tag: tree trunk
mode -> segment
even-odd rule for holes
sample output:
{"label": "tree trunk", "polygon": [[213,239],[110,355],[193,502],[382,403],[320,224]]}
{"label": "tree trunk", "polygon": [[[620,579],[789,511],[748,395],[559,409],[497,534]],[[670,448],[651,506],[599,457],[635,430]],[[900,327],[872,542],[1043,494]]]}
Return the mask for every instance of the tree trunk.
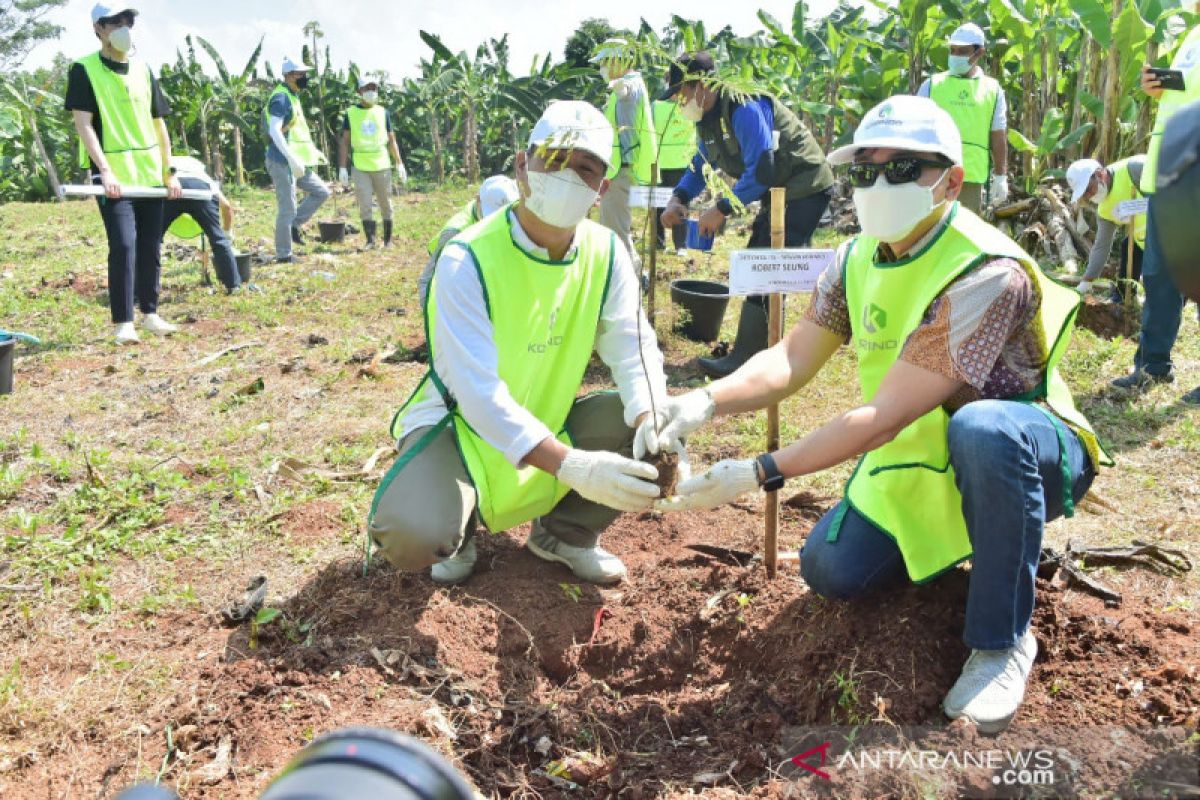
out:
{"label": "tree trunk", "polygon": [[[832,113],[826,116],[825,119],[823,138],[823,150],[827,152],[831,149],[835,133],[835,119]],[[837,77],[833,77],[829,89],[827,100],[827,104],[832,108],[837,108],[837,100],[840,89],[840,82]]]}
{"label": "tree trunk", "polygon": [[429,108],[427,112],[429,120],[431,143],[433,149],[434,169],[436,180],[439,185],[443,184],[445,180],[445,173],[442,155],[442,146],[440,129],[436,112],[433,108]]}
{"label": "tree trunk", "polygon": [[465,109],[464,132],[464,164],[468,181],[473,185],[479,182],[479,172],[476,129],[476,110],[473,102],[468,102]]}
{"label": "tree trunk", "polygon": [[[1140,95],[1141,100],[1136,129],[1136,138],[1132,148],[1136,152],[1145,152],[1147,145],[1147,139],[1150,133],[1152,121],[1152,112],[1154,105],[1153,101],[1145,95]],[[1158,55],[1158,43],[1152,41],[1147,44],[1147,56],[1146,63],[1153,64]]]}
{"label": "tree trunk", "polygon": [[179,121],[180,140],[186,150],[190,152],[190,145],[187,136],[187,129],[186,122],[181,118]]}
{"label": "tree trunk", "polygon": [[[1103,97],[1102,79],[1103,75],[1102,68],[1104,61],[1103,55],[1098,43],[1091,42],[1090,51],[1089,70],[1087,80],[1087,93],[1098,99]],[[1093,153],[1099,145],[1100,138],[1099,123],[1085,139],[1086,144],[1081,143],[1080,154]]]}
{"label": "tree trunk", "polygon": [[[1041,122],[1037,115],[1037,94],[1034,83],[1033,55],[1027,51],[1023,60],[1022,88],[1024,99],[1021,125],[1029,139],[1036,142],[1040,136]],[[1027,190],[1032,192],[1033,186],[1030,182],[1037,178],[1034,167],[1034,153],[1026,150],[1023,154],[1023,172],[1027,185]]]}
{"label": "tree trunk", "polygon": [[44,143],[37,125],[37,114],[36,109],[32,109],[27,116],[30,127],[30,131],[36,148],[46,170],[52,194],[55,199],[63,199],[60,193],[60,182],[56,169],[45,148]]}
{"label": "tree trunk", "polygon": [[202,106],[199,118],[199,123],[201,142],[201,148],[202,158],[207,168],[211,170],[213,167],[207,123],[207,113]]}
{"label": "tree trunk", "polygon": [[242,133],[240,127],[235,123],[233,131],[233,135],[235,158],[235,178],[238,185],[245,185],[245,176],[243,158],[243,150]]}
{"label": "tree trunk", "polygon": [[[1117,118],[1121,98],[1119,94],[1119,65],[1116,46],[1110,48],[1106,60],[1103,96],[1104,110],[1097,149],[1093,156],[1103,164],[1108,164],[1114,158],[1117,144]],[[1113,0],[1113,17],[1114,25],[1121,12],[1122,0]]]}
{"label": "tree trunk", "polygon": [[[1082,112],[1083,106],[1080,96],[1081,92],[1085,89],[1088,70],[1088,59],[1091,51],[1093,40],[1089,37],[1084,37],[1080,50],[1080,63],[1075,78],[1074,89],[1074,95],[1071,99],[1072,104],[1068,132],[1076,131],[1082,123]],[[1078,158],[1082,143],[1072,147],[1066,155],[1072,161]]]}

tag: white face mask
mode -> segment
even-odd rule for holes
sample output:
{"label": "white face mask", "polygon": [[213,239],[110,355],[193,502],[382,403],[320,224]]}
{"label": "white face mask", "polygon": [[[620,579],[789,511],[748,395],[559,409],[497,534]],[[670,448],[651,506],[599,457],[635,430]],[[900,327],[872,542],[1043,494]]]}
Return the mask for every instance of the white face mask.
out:
{"label": "white face mask", "polygon": [[[887,183],[886,177],[880,172],[873,187],[853,189],[853,199],[860,225],[864,234],[886,243],[893,243],[903,239],[936,208],[933,201],[933,190],[948,172],[947,168],[932,186],[923,186],[915,181],[897,185]],[[936,206],[944,205],[945,199]]]}
{"label": "white face mask", "polygon": [[378,92],[374,90],[368,90],[361,93],[362,100],[369,105],[376,103],[378,96]]}
{"label": "white face mask", "polygon": [[111,32],[109,38],[109,45],[115,50],[122,53],[128,53],[132,48],[132,33],[130,27],[120,27]]}
{"label": "white face mask", "polygon": [[697,100],[695,94],[693,97],[683,103],[680,107],[680,114],[687,120],[694,123],[700,122],[704,115],[704,110]]}
{"label": "white face mask", "polygon": [[1104,202],[1108,194],[1108,188],[1106,184],[1102,183],[1098,183],[1097,187],[1090,199],[1095,205],[1099,205]]}
{"label": "white face mask", "polygon": [[573,229],[584,219],[599,197],[599,193],[586,184],[576,171],[568,168],[555,172],[544,172],[526,171],[530,193],[524,202],[528,210],[548,225],[559,228]]}

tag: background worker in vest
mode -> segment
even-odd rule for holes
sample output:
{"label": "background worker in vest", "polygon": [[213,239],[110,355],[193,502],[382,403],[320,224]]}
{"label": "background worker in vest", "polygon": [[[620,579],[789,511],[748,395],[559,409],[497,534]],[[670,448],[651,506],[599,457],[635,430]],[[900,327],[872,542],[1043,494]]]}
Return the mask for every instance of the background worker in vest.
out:
{"label": "background worker in vest", "polygon": [[[276,262],[293,262],[292,244],[304,244],[301,228],[311,218],[330,195],[330,189],[312,168],[327,162],[313,142],[298,94],[307,87],[309,67],[285,57],[280,70],[284,80],[271,92],[264,114],[267,132],[266,165],[275,189],[277,208],[275,231]],[[307,193],[298,208],[296,202],[296,187]]]}
{"label": "background worker in vest", "polygon": [[600,223],[614,231],[627,251],[639,275],[641,270],[641,260],[631,236],[632,217],[629,201],[630,190],[633,185],[649,185],[652,176],[651,169],[658,147],[648,93],[642,75],[634,69],[635,56],[626,39],[614,38],[605,41],[592,59],[611,90],[605,105],[605,115],[613,128],[615,137],[608,178],[611,184],[601,200],[599,217]]}
{"label": "background worker in vest", "polygon": [[351,176],[347,171],[347,149],[353,148],[353,181],[367,246],[372,247],[375,242],[376,224],[374,220],[372,195],[379,205],[383,222],[383,245],[390,245],[393,232],[391,193],[391,172],[394,166],[397,179],[402,184],[407,182],[407,172],[401,159],[395,135],[386,109],[378,104],[378,83],[373,79],[363,76],[358,81],[359,104],[348,109],[344,118],[339,150],[339,183],[347,184]]}
{"label": "background worker in vest", "polygon": [[[1143,261],[1144,298],[1138,347],[1135,355],[1133,372],[1111,382],[1115,387],[1127,389],[1143,389],[1157,382],[1173,382],[1175,378],[1171,354],[1179,330],[1184,299],[1165,268],[1159,249],[1154,196],[1163,131],[1169,120],[1189,103],[1200,100],[1200,26],[1195,26],[1185,36],[1172,60],[1170,69],[1182,71],[1184,83],[1183,91],[1164,89],[1147,65],[1142,71],[1141,88],[1151,97],[1160,100],[1139,188],[1150,198],[1147,216],[1147,245]],[[1187,404],[1200,404],[1200,386],[1184,395],[1182,399]],[[1200,15],[1200,2],[1195,2],[1192,10]]]}
{"label": "background worker in vest", "polygon": [[[1090,202],[1097,208],[1098,228],[1085,273],[1077,288],[1082,295],[1087,293],[1106,265],[1117,230],[1129,221],[1117,218],[1117,208],[1120,203],[1141,198],[1140,182],[1146,156],[1132,156],[1105,167],[1093,158],[1074,161],[1067,170],[1067,181],[1072,193],[1071,200],[1075,204]],[[1135,282],[1140,280],[1145,243],[1146,217],[1145,213],[1134,216],[1134,234],[1133,257],[1130,274]],[[1114,302],[1123,302],[1126,290],[1137,292],[1134,287],[1125,285],[1130,248],[1123,243],[1120,247],[1121,260],[1112,296]]]}
{"label": "background worker in vest", "polygon": [[[671,100],[655,100],[652,105],[654,125],[658,141],[659,186],[675,187],[682,180],[697,150],[695,124],[680,113],[678,104]],[[671,228],[672,243],[677,255],[686,255],[686,225],[682,220]],[[657,225],[657,246],[661,249],[665,248],[667,228],[663,225]],[[665,206],[655,208],[660,215]]]}
{"label": "background worker in vest", "polygon": [[419,299],[424,310],[429,283],[432,278],[436,264],[446,244],[462,231],[503,207],[517,201],[520,196],[516,182],[505,175],[493,175],[483,181],[477,194],[452,216],[443,227],[428,243],[429,258],[418,280]]}
{"label": "background worker in vest", "polygon": [[983,206],[983,188],[991,173],[990,202],[998,205],[1008,198],[1006,97],[998,82],[984,73],[980,65],[985,53],[986,36],[978,25],[967,23],[955,30],[949,40],[950,52],[948,70],[926,79],[918,89],[918,96],[929,97],[950,114],[956,123],[963,141],[965,180],[959,202],[978,214]]}
{"label": "background worker in vest", "polygon": [[105,196],[97,198],[108,241],[108,288],[115,343],[128,344],[140,341],[133,323],[135,299],[143,315],[142,327],[151,334],[166,335],[177,329],[157,314],[160,285],[160,247],[163,225],[163,200],[122,198],[122,187],[167,187],[168,197],[179,198],[180,184],[168,172],[170,141],[164,119],[171,109],[148,65],[129,56],[133,46],[133,29],[137,10],[98,2],[90,12],[94,31],[102,49],[71,64],[64,107],[71,111],[80,141],[79,162],[105,190]]}
{"label": "background worker in vest", "polygon": [[[206,237],[211,247],[213,261],[217,277],[230,295],[240,291],[242,284],[231,239],[234,213],[232,205],[220,190],[219,183],[208,175],[202,162],[192,157],[172,155],[169,162],[171,171],[183,189],[213,191],[212,200],[179,199],[167,201],[164,211],[163,229],[188,238],[196,234],[186,232],[195,229]],[[175,225],[188,222],[188,218],[192,223],[181,232],[173,229]]]}
{"label": "background worker in vest", "polygon": [[[708,163],[737,179],[731,192],[743,206],[760,199],[761,207],[751,226],[748,248],[770,248],[770,187],[786,187],[785,238],[786,247],[807,247],[832,196],[833,175],[819,146],[795,113],[769,96],[752,96],[739,100],[724,92],[718,83],[714,83],[715,69],[711,55],[703,51],[685,57],[671,66],[663,99],[676,98],[683,116],[695,124],[699,148],[660,219],[664,227],[673,227],[687,219],[689,203],[707,187],[702,167]],[[743,304],[736,340],[730,353],[721,358],[699,358],[700,369],[713,378],[730,374],[767,345],[766,296],[748,296]],[[721,196],[698,220],[701,235],[714,236],[735,209],[729,196]]]}
{"label": "background worker in vest", "polygon": [[943,704],[950,718],[969,717],[984,731],[1002,730],[1017,711],[1038,648],[1030,627],[1044,523],[1071,510],[1092,483],[1097,463],[1106,459],[1057,371],[1080,296],[1044,277],[1034,260],[1005,236],[956,202],[963,180],[961,139],[952,119],[929,99],[898,95],[868,111],[848,145],[830,154],[830,163],[847,164],[863,234],[847,243],[821,278],[807,312],[778,345],[755,357],[733,375],[668,401],[660,437],[649,437],[651,451],[670,445],[714,416],[762,409],[802,389],[845,342],[855,346],[864,402],[797,441],[756,459],[724,461],[678,487],[678,498],[656,502],[658,510],[715,507],[756,489],[779,490],[785,479],[814,473],[863,454],[844,499],[812,529],[801,552],[801,575],[813,591],[828,598],[854,598],[908,578],[921,583],[971,557],[964,641],[974,650]]}
{"label": "background worker in vest", "polygon": [[[393,426],[400,454],[376,493],[368,530],[386,557],[400,569],[415,570],[431,566],[433,580],[451,584],[468,578],[477,560],[473,533],[478,521],[496,533],[533,520],[527,546],[538,558],[566,564],[579,579],[596,583],[616,583],[627,573],[619,558],[598,546],[599,534],[623,511],[647,510],[658,491],[655,467],[628,457],[644,450],[633,429],[651,411],[651,393],[665,401],[664,363],[653,332],[639,308],[639,282],[627,255],[611,231],[585,218],[606,189],[613,134],[602,112],[587,103],[561,100],[550,105],[533,128],[527,151],[516,154],[515,168],[523,199],[471,226],[445,247],[434,274],[425,314],[430,338],[431,372],[396,416]],[[577,397],[593,349],[609,367],[619,392]]]}

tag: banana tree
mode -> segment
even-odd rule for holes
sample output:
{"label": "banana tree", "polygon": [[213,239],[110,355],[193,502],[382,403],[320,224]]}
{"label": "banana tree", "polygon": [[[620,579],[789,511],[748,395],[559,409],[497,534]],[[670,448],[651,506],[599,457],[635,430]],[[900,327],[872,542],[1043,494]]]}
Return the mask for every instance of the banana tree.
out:
{"label": "banana tree", "polygon": [[[255,129],[253,107],[248,101],[255,92],[252,83],[257,63],[261,53],[263,42],[262,37],[240,73],[231,75],[217,50],[203,37],[197,36],[197,40],[212,59],[218,71],[219,82],[217,86],[217,110],[219,117],[231,127],[235,161],[235,181],[239,185],[246,183],[243,156],[243,131],[248,131],[252,136]],[[250,119],[248,120],[243,109],[250,109]]]}
{"label": "banana tree", "polygon": [[[29,147],[23,149],[35,151],[45,172],[51,196],[58,199],[60,182],[54,162],[48,152],[37,120],[47,109],[46,103],[56,104],[59,98],[51,95],[43,90],[29,85],[24,74],[0,76],[0,95],[9,101],[0,107],[0,138],[12,141],[22,141],[27,135]],[[3,171],[8,171],[14,167],[13,159],[9,159]],[[35,178],[32,188],[39,190]]]}
{"label": "banana tree", "polygon": [[1038,183],[1045,177],[1063,177],[1064,173],[1059,169],[1054,169],[1052,165],[1054,157],[1069,150],[1091,132],[1095,125],[1089,121],[1064,136],[1065,116],[1061,109],[1053,108],[1045,114],[1037,141],[1031,141],[1015,128],[1008,128],[1008,143],[1018,151],[1026,155],[1028,167],[1023,175],[1025,192],[1031,193],[1035,191]]}

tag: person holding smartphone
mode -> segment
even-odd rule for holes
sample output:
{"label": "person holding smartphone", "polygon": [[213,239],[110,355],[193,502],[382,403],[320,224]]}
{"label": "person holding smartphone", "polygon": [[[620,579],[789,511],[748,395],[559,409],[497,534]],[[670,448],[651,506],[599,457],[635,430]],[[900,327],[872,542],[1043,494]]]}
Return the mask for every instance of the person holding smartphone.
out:
{"label": "person holding smartphone", "polygon": [[[1143,68],[1141,86],[1146,94],[1160,102],[1147,152],[1146,165],[1141,177],[1140,189],[1150,198],[1147,220],[1146,248],[1143,260],[1143,280],[1145,292],[1139,342],[1132,373],[1111,382],[1118,388],[1143,389],[1155,383],[1174,382],[1171,354],[1178,332],[1185,300],[1166,271],[1157,241],[1154,191],[1163,131],[1173,115],[1189,103],[1200,99],[1200,26],[1194,26],[1185,36],[1171,63],[1171,70],[1181,73],[1184,89],[1166,89],[1158,72],[1148,65]],[[1183,396],[1183,402],[1200,405],[1200,386]],[[1193,11],[1200,15],[1200,2],[1194,2]]]}

